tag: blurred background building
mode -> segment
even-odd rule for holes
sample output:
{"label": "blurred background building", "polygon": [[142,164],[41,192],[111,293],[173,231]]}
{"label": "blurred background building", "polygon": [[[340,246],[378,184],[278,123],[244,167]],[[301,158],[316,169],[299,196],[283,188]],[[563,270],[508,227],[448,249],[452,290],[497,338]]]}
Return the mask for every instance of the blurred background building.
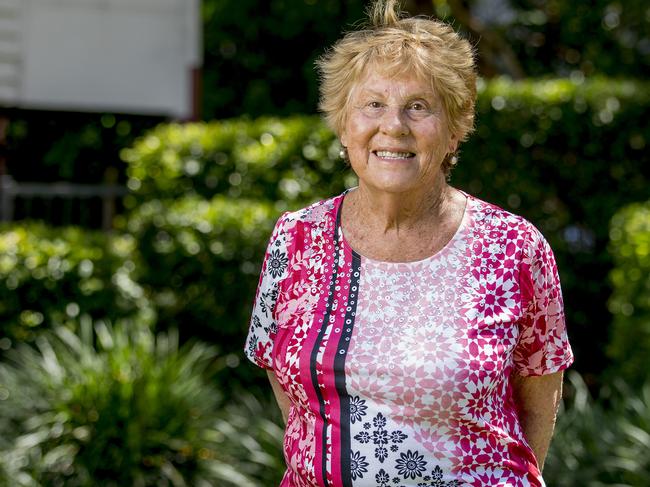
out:
{"label": "blurred background building", "polygon": [[[57,112],[99,114],[108,113],[185,120],[198,119],[200,107],[200,70],[202,58],[200,0],[0,0],[0,145],[5,146],[7,127],[13,117],[19,118],[27,113],[47,112],[53,121],[57,122]],[[7,172],[6,150],[0,162],[0,217],[5,221],[19,217],[54,218],[54,212],[68,213],[60,215],[66,223],[83,223],[85,219],[101,218],[101,227],[109,228],[117,198],[125,192],[117,185],[118,177],[111,164],[105,168],[102,186],[64,181],[34,182],[22,179],[18,182]],[[91,199],[101,199],[101,214],[80,215]],[[65,115],[61,113],[60,122],[64,124]],[[17,166],[22,161],[11,161]]]}

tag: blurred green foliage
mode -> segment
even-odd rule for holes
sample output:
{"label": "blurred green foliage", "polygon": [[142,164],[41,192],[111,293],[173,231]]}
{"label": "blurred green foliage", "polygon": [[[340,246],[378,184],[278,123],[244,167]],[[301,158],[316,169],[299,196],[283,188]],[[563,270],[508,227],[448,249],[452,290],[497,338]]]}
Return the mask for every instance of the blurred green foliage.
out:
{"label": "blurred green foliage", "polygon": [[204,200],[194,195],[176,200],[152,200],[142,204],[129,215],[125,228],[135,239],[142,264],[140,282],[157,309],[157,325],[159,329],[179,328],[183,338],[197,337],[218,345],[229,352],[239,351],[236,345],[240,339],[249,315],[259,268],[259,259],[278,215],[269,203],[230,199],[218,195],[210,200]]}
{"label": "blurred green foliage", "polygon": [[[128,186],[133,190],[125,202],[128,212],[116,221],[117,227],[135,237],[142,263],[140,281],[155,304],[160,328],[179,327],[182,337],[199,337],[217,345],[228,354],[228,363],[235,369],[239,362],[242,339],[249,317],[264,248],[277,218],[281,212],[339,192],[347,185],[354,184],[355,179],[338,158],[339,143],[317,116],[283,118],[239,119],[200,124],[177,124],[161,125],[137,141],[134,146],[121,152],[128,165]],[[236,374],[248,384],[254,373],[252,368],[236,368]]]}
{"label": "blurred green foliage", "polygon": [[153,198],[167,199],[196,195],[207,198],[217,194],[235,198],[241,197],[281,203],[278,209],[284,209],[288,204],[305,202],[337,192],[344,182],[346,172],[338,157],[340,147],[333,134],[326,128],[318,117],[296,116],[284,118],[264,117],[256,120],[242,119],[217,121],[206,124],[177,124],[161,125],[136,141],[133,147],[122,150],[121,155],[127,165],[128,185],[133,194],[125,203],[128,209]]}
{"label": "blurred green foliage", "polygon": [[[318,100],[317,83],[314,61],[346,31],[365,19],[363,13],[370,0],[268,0],[203,0],[204,52],[203,86],[207,87],[203,101],[203,119],[235,117],[245,114],[256,117],[269,114],[284,115],[315,112]],[[481,74],[488,78],[507,73],[502,51],[509,51],[524,77],[571,76],[577,79],[593,76],[627,77],[646,79],[650,73],[650,11],[643,0],[596,0],[589,2],[564,2],[556,0],[467,1],[427,0],[404,0],[401,5],[411,14],[435,14],[465,33],[478,48]],[[479,24],[483,31],[474,31]]]}
{"label": "blurred green foliage", "polygon": [[[251,419],[258,430],[247,431],[241,420],[251,421],[250,414],[260,414],[265,408],[249,397],[237,411],[223,410],[223,396],[210,380],[214,373],[216,350],[198,342],[180,347],[177,335],[172,333],[153,334],[149,327],[137,322],[123,322],[113,326],[81,319],[77,334],[61,327],[41,335],[36,342],[37,348],[22,345],[10,352],[0,369],[0,485],[59,486],[204,486],[225,485],[255,487],[261,474],[268,476],[279,461],[269,453],[279,448],[281,430],[267,419]],[[249,452],[248,457],[234,458],[233,452]]]}
{"label": "blurred green foliage", "polygon": [[[572,74],[583,76],[599,75],[636,77],[643,80],[650,74],[650,12],[646,1],[640,0],[593,0],[589,2],[567,2],[555,0],[512,0],[508,2],[511,9],[507,16],[494,11],[484,17],[489,29],[499,32],[512,48],[523,66],[527,76],[542,76],[550,74],[565,76]],[[469,1],[470,9],[476,12],[479,3],[489,2]]]}
{"label": "blurred green foliage", "polygon": [[315,59],[340,36],[341,30],[362,18],[365,1],[359,0],[272,0],[268,1],[250,0],[207,0],[202,2],[204,30],[204,57],[203,84],[206,88],[203,98],[203,119],[225,118],[246,114],[256,117],[269,114],[284,115],[315,112],[318,97],[316,73],[314,67]]}
{"label": "blurred green foliage", "polygon": [[633,204],[619,211],[612,220],[610,228],[611,243],[610,248],[616,266],[610,275],[614,290],[609,302],[609,308],[614,318],[611,331],[610,355],[613,360],[612,371],[617,377],[622,377],[634,386],[642,383],[648,378],[648,356],[650,356],[650,201],[643,203]]}
{"label": "blurred green foliage", "polygon": [[5,113],[10,121],[7,131],[6,144],[7,171],[16,181],[65,181],[83,183],[99,183],[107,179],[107,173],[115,173],[119,182],[123,180],[125,167],[118,155],[119,149],[132,144],[135,138],[162,121],[164,117],[149,117],[132,115],[98,114],[16,110]]}
{"label": "blurred green foliage", "polygon": [[141,319],[153,320],[152,310],[137,279],[136,241],[129,235],[108,235],[75,227],[52,228],[40,223],[29,223],[13,224],[3,223],[0,227],[0,342],[0,349],[8,349],[12,343],[31,342],[42,328],[50,328],[53,323],[71,325],[77,317],[85,315],[97,319],[101,318],[113,320],[123,317],[139,315]]}
{"label": "blurred green foliage", "polygon": [[224,487],[263,487],[280,485],[286,466],[282,453],[282,444],[284,433],[284,424],[274,398],[270,394],[265,401],[259,401],[260,394],[254,395],[248,392],[239,391],[234,396],[232,401],[222,409],[221,416],[215,428],[224,437],[224,447],[220,452],[224,467],[221,471],[225,482]]}
{"label": "blurred green foliage", "polygon": [[567,376],[564,404],[560,411],[553,438],[544,469],[544,478],[548,486],[561,487],[583,486],[588,487],[614,486],[619,487],[650,487],[650,457],[647,453],[650,446],[650,381],[646,379],[640,387],[632,389],[620,380],[599,392],[599,399],[593,399],[578,372],[570,371]]}

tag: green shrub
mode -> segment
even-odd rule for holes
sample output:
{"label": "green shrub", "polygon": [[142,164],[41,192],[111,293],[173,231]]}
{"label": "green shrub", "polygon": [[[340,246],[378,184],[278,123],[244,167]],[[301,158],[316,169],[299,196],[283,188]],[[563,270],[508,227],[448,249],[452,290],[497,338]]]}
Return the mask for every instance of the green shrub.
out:
{"label": "green shrub", "polygon": [[[9,352],[7,362],[0,364],[0,412],[3,417],[0,450],[4,475],[14,481],[14,486],[31,478],[35,485],[62,486],[206,486],[223,485],[227,481],[240,486],[255,486],[255,477],[274,462],[264,451],[264,445],[281,442],[281,434],[269,421],[252,419],[252,423],[264,431],[245,430],[243,424],[234,424],[228,429],[224,423],[233,414],[221,412],[222,396],[209,380],[215,371],[215,350],[198,342],[179,347],[177,335],[173,333],[154,335],[147,326],[125,322],[113,327],[98,321],[93,327],[89,320],[81,320],[79,336],[62,327],[51,333],[45,333],[36,340],[37,349],[23,345]],[[239,408],[240,419],[251,420],[250,414],[259,414],[263,407],[250,404]],[[234,460],[232,452],[248,451],[252,456]],[[228,436],[234,428],[241,436]]]}
{"label": "green shrub", "polygon": [[172,201],[151,200],[141,205],[131,213],[124,229],[135,237],[143,266],[140,281],[156,306],[159,328],[178,327],[183,337],[200,337],[231,350],[240,339],[240,335],[248,320],[259,272],[260,259],[278,214],[269,203],[230,199],[219,195],[207,201],[195,195]]}
{"label": "green shrub", "polygon": [[217,194],[235,198],[240,197],[271,201],[294,206],[335,193],[343,186],[347,172],[338,159],[339,145],[333,135],[322,123],[318,117],[296,116],[283,119],[277,118],[246,119],[219,121],[206,124],[162,125],[137,141],[133,148],[122,150],[122,158],[128,165],[129,186],[134,196],[125,203],[131,207],[154,198],[166,199],[189,195],[198,195],[208,199]]}
{"label": "green shrub", "polygon": [[275,486],[279,485],[286,468],[282,452],[282,441],[284,433],[280,411],[269,391],[266,397],[274,403],[258,400],[250,393],[237,393],[232,401],[222,411],[222,418],[214,428],[224,437],[223,464],[230,466],[221,470],[228,487],[241,487],[245,485],[260,487]]}
{"label": "green shrub", "polygon": [[648,373],[648,356],[650,356],[650,201],[644,203],[631,205],[618,212],[611,221],[610,230],[611,243],[610,248],[616,266],[610,275],[614,290],[609,302],[609,308],[614,317],[610,335],[611,339],[609,350],[611,357],[615,360],[611,371],[617,376],[621,376],[634,384],[639,384],[646,380]]}
{"label": "green shrub", "polygon": [[6,349],[13,342],[32,341],[40,328],[46,328],[52,323],[72,323],[75,318],[84,314],[94,318],[116,319],[137,314],[143,318],[150,317],[150,307],[141,287],[136,281],[136,241],[128,235],[118,236],[72,227],[52,229],[41,223],[22,223],[2,224],[0,228],[0,334],[3,338],[1,348]]}
{"label": "green shrub", "polygon": [[615,486],[620,487],[650,487],[650,458],[647,453],[650,446],[650,382],[646,381],[644,386],[639,389],[632,389],[623,382],[601,392],[599,401],[593,399],[579,374],[573,371],[568,374],[567,398],[559,414],[554,436],[544,470],[544,477],[548,486],[565,487],[583,486],[588,487]]}

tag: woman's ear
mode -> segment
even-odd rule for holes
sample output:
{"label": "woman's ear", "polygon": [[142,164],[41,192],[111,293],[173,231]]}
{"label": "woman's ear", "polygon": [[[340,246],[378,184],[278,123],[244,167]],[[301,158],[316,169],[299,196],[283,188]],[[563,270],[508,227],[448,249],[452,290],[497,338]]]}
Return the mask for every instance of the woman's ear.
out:
{"label": "woman's ear", "polygon": [[339,140],[340,138],[340,144],[344,147],[348,147],[347,138],[347,134],[345,130],[346,129],[343,129],[340,134]]}
{"label": "woman's ear", "polygon": [[459,141],[458,137],[454,134],[452,134],[450,139],[449,148],[448,146],[449,153],[453,153],[452,154],[456,152],[458,147]]}

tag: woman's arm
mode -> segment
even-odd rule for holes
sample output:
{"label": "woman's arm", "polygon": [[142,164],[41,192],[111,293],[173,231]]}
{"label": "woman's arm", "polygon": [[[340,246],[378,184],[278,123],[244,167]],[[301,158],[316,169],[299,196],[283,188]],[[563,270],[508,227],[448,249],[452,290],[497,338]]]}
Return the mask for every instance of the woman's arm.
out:
{"label": "woman's arm", "polygon": [[521,376],[514,374],[512,378],[514,397],[518,412],[520,421],[524,434],[536,457],[541,471],[544,463],[554,429],[557,411],[560,404],[562,389],[563,371],[540,376]]}
{"label": "woman's arm", "polygon": [[286,424],[288,418],[290,406],[290,401],[281,386],[272,370],[267,370],[267,374],[270,382],[277,402],[282,414],[285,424]]}

